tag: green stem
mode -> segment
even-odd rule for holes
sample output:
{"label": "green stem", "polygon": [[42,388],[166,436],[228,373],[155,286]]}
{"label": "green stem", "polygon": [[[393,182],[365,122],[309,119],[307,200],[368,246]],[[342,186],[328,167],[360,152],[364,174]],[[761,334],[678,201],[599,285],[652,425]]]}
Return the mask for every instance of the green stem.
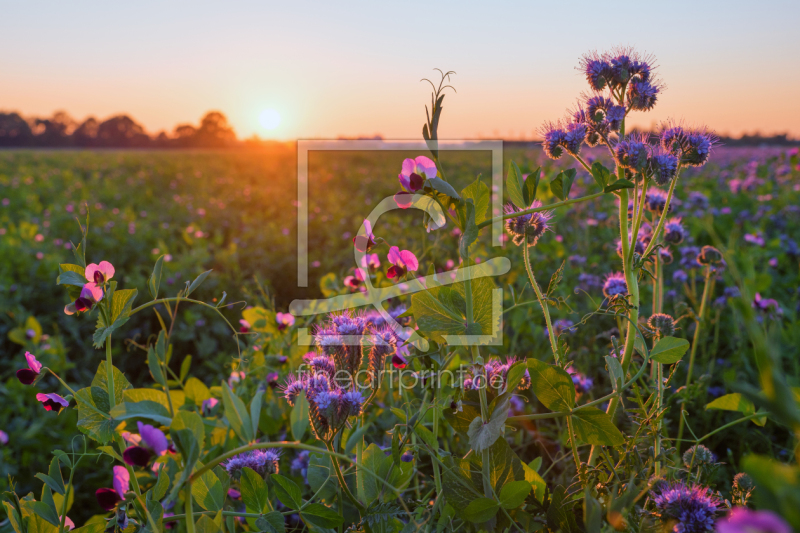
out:
{"label": "green stem", "polygon": [[336,474],[341,489],[354,506],[358,509],[359,514],[363,516],[365,509],[364,505],[359,502],[349,489],[344,479],[338,459],[339,454],[334,451],[332,443],[326,441],[325,443],[327,448],[330,453],[333,468]]}
{"label": "green stem", "polygon": [[676,174],[670,184],[664,208],[659,220],[658,224],[654,230],[651,240],[642,256],[647,256],[652,251],[660,236],[667,218],[676,183],[677,183],[681,169],[678,167]]}
{"label": "green stem", "polygon": [[164,298],[148,302],[132,310],[129,315],[132,315],[147,308],[160,304],[166,304],[169,302],[187,302],[203,306],[213,310],[221,317],[235,334],[238,334],[238,330],[234,327],[222,313],[220,309],[214,306],[201,301],[180,297],[172,297],[170,298]]}
{"label": "green stem", "polygon": [[195,533],[195,527],[193,513],[193,506],[191,489],[191,485],[187,485],[184,491],[185,509],[185,519],[186,529],[187,533]]}
{"label": "green stem", "polygon": [[526,209],[518,212],[503,215],[486,220],[477,225],[477,229],[481,229],[489,225],[496,221],[501,221],[523,215],[543,211],[549,210],[561,207],[594,199],[604,195],[604,192],[600,192],[578,198],[566,200],[548,205],[539,207]]}
{"label": "green stem", "polygon": [[112,409],[116,405],[115,388],[113,368],[111,341],[111,334],[109,334],[106,339],[106,362],[107,384],[109,399],[109,404]]}
{"label": "green stem", "polygon": [[575,433],[572,421],[572,416],[566,416],[567,425],[567,429],[569,434],[569,439],[573,457],[575,462],[576,468],[576,474],[580,475],[581,466],[580,457],[577,448]]}
{"label": "green stem", "polygon": [[558,352],[557,343],[554,330],[552,325],[547,302],[543,296],[534,275],[530,262],[527,232],[524,237],[523,248],[523,255],[526,271],[533,289],[542,308],[546,324],[549,339],[555,362],[560,363]]}
{"label": "green stem", "polygon": [[[704,285],[696,327],[694,334],[692,343],[685,387],[688,389],[691,381],[697,349],[701,339],[701,331],[704,325],[707,302],[710,294],[710,288],[711,266],[707,266]],[[681,414],[677,438],[679,442],[682,438],[685,424],[683,414],[685,412],[686,400],[681,404]]]}
{"label": "green stem", "polygon": [[[720,432],[740,423],[760,417],[766,416],[766,413],[754,413],[741,418],[726,424],[716,429],[702,437],[694,441],[696,443],[700,443],[710,437]],[[677,441],[682,442],[680,439]]]}

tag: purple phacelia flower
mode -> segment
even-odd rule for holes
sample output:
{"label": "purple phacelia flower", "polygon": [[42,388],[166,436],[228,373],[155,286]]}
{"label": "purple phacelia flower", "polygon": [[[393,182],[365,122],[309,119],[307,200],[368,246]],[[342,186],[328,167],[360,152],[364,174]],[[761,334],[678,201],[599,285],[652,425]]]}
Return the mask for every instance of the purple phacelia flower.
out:
{"label": "purple phacelia flower", "polygon": [[686,230],[681,222],[681,217],[672,217],[665,223],[664,230],[664,241],[671,244],[679,244],[683,242],[687,234]]}
{"label": "purple phacelia flower", "polygon": [[542,135],[544,139],[543,143],[542,143],[545,154],[551,159],[558,160],[563,155],[564,149],[564,144],[566,140],[566,133],[562,127],[559,124],[549,123],[542,127]]}
{"label": "purple phacelia flower", "polygon": [[565,370],[570,374],[572,380],[577,394],[584,394],[589,392],[593,386],[593,379],[575,370],[572,366],[568,366]]}
{"label": "purple phacelia flower", "polygon": [[655,106],[659,92],[662,90],[659,84],[648,81],[633,79],[628,86],[628,101],[631,109],[641,111],[649,111]]}
{"label": "purple phacelia flower", "polygon": [[357,416],[361,414],[362,406],[365,399],[360,391],[347,391],[342,396],[342,401],[347,410],[347,416]]}
{"label": "purple phacelia flower", "polygon": [[650,151],[647,141],[648,137],[646,134],[633,134],[626,137],[626,139],[619,142],[615,148],[615,160],[620,167],[628,169],[634,172],[640,172],[646,168]]}
{"label": "purple phacelia flower", "polygon": [[580,151],[581,146],[585,140],[587,135],[587,129],[585,125],[578,123],[572,123],[567,125],[563,145],[567,152],[573,155],[578,155]]}
{"label": "purple phacelia flower", "polygon": [[612,100],[601,95],[597,95],[586,98],[585,102],[587,115],[590,121],[595,123],[599,123],[606,119],[609,110],[616,106]]}
{"label": "purple phacelia flower", "polygon": [[628,294],[628,289],[624,274],[620,272],[616,272],[607,275],[603,285],[603,293],[606,298],[611,299],[617,296],[624,296]]}
{"label": "purple phacelia flower", "polygon": [[269,475],[278,472],[279,466],[280,452],[276,450],[268,449],[266,450],[253,450],[239,454],[229,459],[224,463],[224,467],[230,476],[236,480],[240,479],[243,468],[250,468],[260,475],[265,478]]}
{"label": "purple phacelia flower", "polygon": [[290,406],[294,406],[297,398],[301,392],[305,392],[307,389],[307,385],[306,381],[299,379],[294,375],[290,375],[284,385],[280,388],[287,402]]}
{"label": "purple phacelia flower", "polygon": [[691,132],[686,136],[685,141],[682,147],[682,155],[681,162],[687,165],[697,167],[703,166],[709,159],[711,150],[718,141],[717,136],[703,128]]}
{"label": "purple phacelia flower", "polygon": [[655,150],[651,156],[649,161],[649,165],[655,181],[659,186],[664,186],[668,184],[674,179],[677,174],[678,162],[678,156],[662,150]]}
{"label": "purple phacelia flower", "polygon": [[307,474],[310,462],[310,454],[308,450],[304,450],[299,452],[297,456],[292,460],[291,465],[291,469],[293,474],[302,476],[306,484],[308,484]]}
{"label": "purple phacelia flower", "polygon": [[[666,206],[667,197],[667,193],[664,191],[656,188],[652,188],[647,191],[645,199],[646,207],[649,211],[658,215],[662,215]],[[670,205],[670,212],[672,208]]]}
{"label": "purple phacelia flower", "polygon": [[719,500],[711,494],[708,488],[695,485],[690,487],[682,483],[675,483],[664,487],[657,493],[651,494],[657,510],[655,514],[661,519],[663,523],[676,522],[673,527],[674,533],[704,533],[713,530],[717,511],[720,505]]}
{"label": "purple phacelia flower", "polygon": [[[552,217],[552,211],[541,211],[522,215],[506,219],[505,225],[507,233],[511,236],[513,244],[520,246],[525,240],[527,234],[528,247],[536,245],[539,239],[543,236],[545,232],[551,229],[549,222]],[[504,207],[505,214],[514,214],[522,210],[510,203]],[[538,200],[534,200],[529,208],[539,208],[543,204]]]}
{"label": "purple phacelia flower", "polygon": [[608,125],[609,130],[614,131],[619,131],[622,123],[626,115],[626,109],[622,106],[617,105],[613,105],[608,108],[606,115],[606,121]]}
{"label": "purple phacelia flower", "polygon": [[791,533],[793,528],[782,518],[774,512],[767,510],[762,510],[754,511],[744,507],[736,507],[731,510],[726,517],[718,521],[716,525],[716,533]]}
{"label": "purple phacelia flower", "polygon": [[613,76],[612,68],[609,62],[603,58],[599,57],[595,52],[582,57],[580,68],[586,76],[587,81],[593,90],[600,91],[604,89],[610,82]]}

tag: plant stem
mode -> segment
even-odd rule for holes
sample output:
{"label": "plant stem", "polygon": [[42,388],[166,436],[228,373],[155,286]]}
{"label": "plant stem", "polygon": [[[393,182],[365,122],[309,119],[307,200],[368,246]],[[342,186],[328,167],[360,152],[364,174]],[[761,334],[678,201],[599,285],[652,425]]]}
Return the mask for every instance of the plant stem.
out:
{"label": "plant stem", "polygon": [[107,384],[109,399],[109,404],[112,409],[116,405],[115,388],[113,368],[111,341],[111,334],[109,334],[106,339],[106,362]]}
{"label": "plant stem", "polygon": [[338,459],[338,453],[336,453],[331,442],[325,441],[326,446],[329,452],[331,452],[330,456],[332,461],[332,465],[340,485],[341,489],[354,506],[358,509],[359,514],[363,516],[365,509],[364,505],[359,502],[349,489],[342,474],[340,465]]}
{"label": "plant stem", "polygon": [[[701,331],[704,325],[705,320],[704,318],[711,285],[710,281],[711,273],[711,267],[709,264],[706,268],[704,287],[701,299],[700,307],[698,318],[690,352],[690,356],[685,387],[688,389],[690,384],[697,350],[701,337]],[[685,411],[686,399],[681,406],[681,413],[677,438],[679,442],[682,438],[684,429],[684,419],[683,414]],[[680,452],[680,443],[678,445]]]}
{"label": "plant stem", "polygon": [[523,247],[523,255],[526,271],[533,289],[542,308],[546,324],[549,339],[555,362],[560,363],[558,352],[557,343],[554,330],[552,326],[551,319],[547,302],[543,296],[537,283],[530,263],[527,233],[524,238]]}
{"label": "plant stem", "polygon": [[191,485],[187,485],[184,490],[185,510],[185,519],[186,529],[187,533],[195,533],[195,527],[193,513],[193,506],[191,489]]}
{"label": "plant stem", "polygon": [[604,195],[604,192],[600,192],[585,196],[563,201],[540,207],[527,209],[514,213],[501,215],[484,221],[477,225],[478,230],[491,224],[495,221],[500,221],[519,216],[532,213],[549,210],[569,205],[594,199]]}
{"label": "plant stem", "polygon": [[575,433],[572,421],[572,416],[566,416],[567,428],[569,435],[570,444],[572,452],[576,467],[576,474],[580,475],[581,466],[580,457],[577,449]]}

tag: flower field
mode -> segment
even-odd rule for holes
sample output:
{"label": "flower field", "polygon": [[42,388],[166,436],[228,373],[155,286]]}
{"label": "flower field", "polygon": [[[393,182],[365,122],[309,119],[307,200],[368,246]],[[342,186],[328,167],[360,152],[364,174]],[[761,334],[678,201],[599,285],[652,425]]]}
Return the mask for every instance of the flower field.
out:
{"label": "flower field", "polygon": [[[797,439],[800,435],[800,163],[797,149],[716,147],[711,133],[671,123],[651,138],[624,130],[625,113],[653,106],[659,87],[640,66],[620,82],[602,57],[588,56],[582,65],[593,90],[611,93],[585,102],[584,117],[545,126],[543,145],[509,145],[504,151],[503,211],[492,208],[491,157],[485,152],[320,152],[309,162],[308,287],[297,287],[297,154],[291,145],[248,151],[0,151],[0,371],[0,484],[6,493],[4,531],[50,533],[78,524],[84,533],[104,531],[345,531],[789,531],[800,527]],[[397,285],[404,289],[382,305],[308,317],[290,314],[291,301],[363,294]],[[443,93],[436,91],[425,135],[435,141]],[[372,208],[387,197],[401,207],[363,225]],[[492,246],[491,219],[503,220],[502,246]],[[489,264],[504,257],[510,268],[486,277]],[[307,327],[315,342],[302,343]],[[493,316],[493,297],[503,315]]]}

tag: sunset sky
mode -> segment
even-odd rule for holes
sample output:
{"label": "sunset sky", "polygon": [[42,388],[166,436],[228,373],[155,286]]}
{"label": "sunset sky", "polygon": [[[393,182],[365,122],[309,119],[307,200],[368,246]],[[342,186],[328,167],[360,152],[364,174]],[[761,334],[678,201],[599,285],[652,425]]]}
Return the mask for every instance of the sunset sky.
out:
{"label": "sunset sky", "polygon": [[[419,138],[425,115],[423,106],[430,101],[430,87],[419,79],[435,76],[434,67],[457,71],[452,81],[458,91],[446,96],[440,134],[444,138],[532,138],[543,121],[559,118],[587,85],[575,68],[583,52],[627,43],[657,56],[660,76],[668,86],[654,112],[636,114],[635,123],[647,127],[669,117],[706,124],[723,134],[787,132],[800,138],[800,5],[799,1],[559,2],[397,2],[208,2],[195,0],[164,2],[41,1],[5,3],[0,41],[0,110],[43,116],[62,109],[77,119],[127,113],[152,133],[186,122],[196,124],[207,109],[225,112],[240,138],[251,137],[290,139],[381,134],[388,138]],[[258,119],[266,109],[278,113],[281,123],[270,131],[261,126]]]}

